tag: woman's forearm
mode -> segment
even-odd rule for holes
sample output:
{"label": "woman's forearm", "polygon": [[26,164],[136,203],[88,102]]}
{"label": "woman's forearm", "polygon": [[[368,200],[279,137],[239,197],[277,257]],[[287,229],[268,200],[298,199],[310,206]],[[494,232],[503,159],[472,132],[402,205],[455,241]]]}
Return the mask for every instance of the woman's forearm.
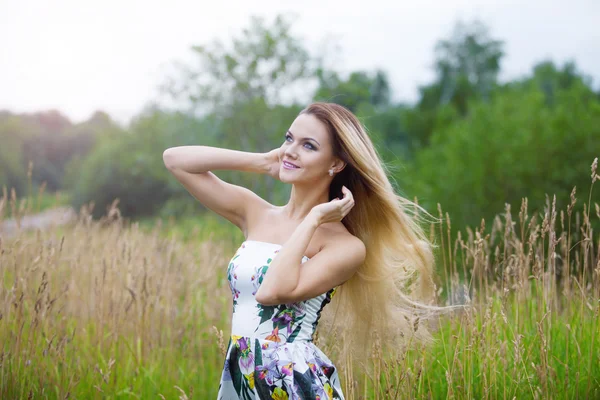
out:
{"label": "woman's forearm", "polygon": [[268,269],[258,290],[255,295],[255,299],[260,303],[264,305],[275,305],[285,303],[290,299],[285,297],[290,295],[298,285],[303,257],[314,234],[320,224],[319,220],[314,213],[309,213],[304,219],[296,228],[288,240],[284,243],[279,252],[273,259],[269,265]]}
{"label": "woman's forearm", "polygon": [[268,164],[266,161],[265,153],[254,153],[215,147],[196,145],[198,146],[179,146],[166,149],[163,154],[163,160],[167,168],[178,168],[193,173],[202,173],[213,170],[236,170],[248,172],[268,173]]}

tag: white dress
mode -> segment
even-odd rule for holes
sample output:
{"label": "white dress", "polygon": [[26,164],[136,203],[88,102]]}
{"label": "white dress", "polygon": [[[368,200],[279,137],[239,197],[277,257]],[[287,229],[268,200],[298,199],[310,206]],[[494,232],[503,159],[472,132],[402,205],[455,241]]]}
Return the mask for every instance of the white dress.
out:
{"label": "white dress", "polygon": [[[218,400],[257,399],[312,399],[317,400],[344,399],[341,388],[337,369],[329,359],[313,342],[313,336],[322,310],[331,300],[336,288],[317,297],[304,301],[273,306],[264,306],[256,302],[255,295],[271,262],[282,245],[267,242],[246,240],[238,249],[229,263],[227,274],[233,297],[232,329],[218,392]],[[302,263],[310,259],[304,255]]]}

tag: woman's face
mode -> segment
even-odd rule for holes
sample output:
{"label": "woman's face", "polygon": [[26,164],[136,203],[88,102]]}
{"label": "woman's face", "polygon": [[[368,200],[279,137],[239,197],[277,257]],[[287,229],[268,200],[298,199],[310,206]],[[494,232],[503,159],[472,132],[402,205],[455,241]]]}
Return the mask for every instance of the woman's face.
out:
{"label": "woman's face", "polygon": [[[315,182],[329,176],[328,171],[333,161],[332,147],[328,131],[325,125],[314,116],[306,114],[301,114],[294,121],[285,135],[284,142],[279,150],[280,166],[279,177],[282,182],[293,183],[301,181],[308,182]],[[285,164],[286,160],[294,165],[298,168],[289,169]]]}

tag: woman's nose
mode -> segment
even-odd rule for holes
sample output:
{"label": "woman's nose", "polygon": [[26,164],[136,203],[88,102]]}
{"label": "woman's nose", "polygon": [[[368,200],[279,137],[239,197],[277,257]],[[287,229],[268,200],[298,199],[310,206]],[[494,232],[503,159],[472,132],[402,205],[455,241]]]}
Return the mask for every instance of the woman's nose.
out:
{"label": "woman's nose", "polygon": [[296,152],[294,149],[294,145],[290,145],[285,149],[284,154],[285,156],[291,158],[296,158]]}

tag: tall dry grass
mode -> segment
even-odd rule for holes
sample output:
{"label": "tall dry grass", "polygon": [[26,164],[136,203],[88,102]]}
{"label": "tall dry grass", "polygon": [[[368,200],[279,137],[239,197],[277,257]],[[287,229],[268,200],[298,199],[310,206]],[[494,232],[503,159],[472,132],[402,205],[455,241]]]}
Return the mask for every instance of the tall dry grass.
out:
{"label": "tall dry grass", "polygon": [[117,209],[113,209],[101,221],[93,221],[84,207],[76,223],[53,231],[24,232],[0,243],[0,344],[0,398],[46,398],[100,398],[126,394],[143,398],[156,398],[159,393],[170,399],[179,394],[176,385],[189,394],[199,391],[200,399],[221,375],[217,367],[222,361],[220,349],[215,344],[214,326],[223,327],[230,314],[230,294],[225,277],[218,268],[227,262],[230,252],[210,242],[196,243],[162,238],[159,225],[151,232],[143,232],[136,223],[126,226]]}
{"label": "tall dry grass", "polygon": [[[226,265],[235,250],[235,245],[198,236],[186,241],[166,235],[161,223],[147,231],[121,218],[116,202],[103,219],[94,222],[85,206],[74,223],[47,231],[24,231],[0,241],[0,399],[41,398],[216,398],[231,315],[231,295],[226,279]],[[420,324],[431,324],[438,342],[427,347],[413,344],[410,338],[399,338],[398,345],[405,349],[400,359],[391,359],[376,344],[368,360],[336,360],[338,340],[320,329],[316,342],[337,363],[347,399],[477,399],[600,398],[600,236],[594,233],[593,225],[600,220],[600,208],[589,191],[587,202],[580,208],[573,189],[567,210],[556,210],[556,198],[549,199],[543,212],[529,214],[526,198],[514,220],[509,206],[487,229],[485,225],[453,235],[450,217],[438,208],[443,223],[431,226],[431,235],[440,243],[438,304],[467,303],[466,309],[431,322],[411,320],[416,330]],[[4,195],[0,202],[0,220],[8,206],[18,215],[17,197]],[[592,168],[592,185],[598,178],[595,162]]]}

